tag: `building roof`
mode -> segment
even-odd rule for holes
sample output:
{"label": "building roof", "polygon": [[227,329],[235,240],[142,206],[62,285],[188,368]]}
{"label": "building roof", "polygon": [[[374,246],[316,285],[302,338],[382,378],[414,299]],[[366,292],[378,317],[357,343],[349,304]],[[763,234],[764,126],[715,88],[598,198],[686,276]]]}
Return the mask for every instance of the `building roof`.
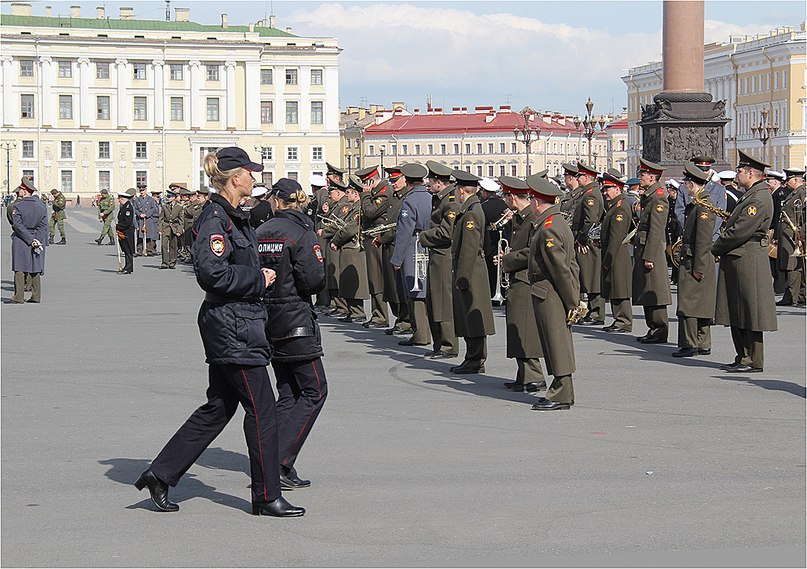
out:
{"label": "building roof", "polygon": [[605,128],[611,130],[609,129],[618,130],[628,130],[628,121],[627,117],[620,119],[616,120],[608,124]]}
{"label": "building roof", "polygon": [[[386,121],[367,127],[365,134],[369,136],[398,134],[405,135],[422,135],[448,133],[475,133],[512,132],[514,128],[523,128],[524,120],[521,114],[513,111],[494,111],[492,107],[479,107],[475,113],[456,112],[452,113],[434,113],[407,115],[395,114]],[[576,133],[581,132],[581,128],[574,125],[572,118],[561,115],[546,115],[536,114],[529,123],[532,128],[540,128],[541,132],[555,132],[559,134]]]}
{"label": "building roof", "polygon": [[0,26],[37,27],[69,28],[76,29],[121,30],[148,31],[182,31],[226,33],[233,32],[240,33],[249,32],[256,33],[263,37],[298,37],[277,28],[255,26],[252,31],[246,26],[228,25],[227,29],[220,25],[206,25],[193,22],[134,19],[130,20],[106,18],[88,18],[25,16],[2,14],[0,18]]}

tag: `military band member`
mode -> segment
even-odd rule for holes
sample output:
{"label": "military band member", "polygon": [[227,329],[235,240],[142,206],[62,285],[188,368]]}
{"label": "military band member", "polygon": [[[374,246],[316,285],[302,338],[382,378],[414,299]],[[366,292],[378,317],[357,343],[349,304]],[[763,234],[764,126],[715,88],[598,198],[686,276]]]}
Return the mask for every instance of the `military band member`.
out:
{"label": "military band member", "polygon": [[767,260],[767,233],[773,211],[772,199],[763,172],[769,166],[738,150],[739,157],[736,180],[739,186],[745,190],[724,225],[724,230],[712,247],[712,254],[720,258],[715,321],[717,325],[729,325],[736,353],[735,361],[722,367],[731,373],[754,373],[763,371],[764,361],[763,331],[775,331],[777,326],[773,287]]}
{"label": "military band member", "polygon": [[589,237],[589,232],[593,225],[601,222],[604,209],[602,194],[597,183],[597,171],[578,161],[578,172],[576,177],[580,186],[578,190],[579,196],[576,202],[571,228],[576,240],[576,258],[579,268],[581,293],[585,294],[587,298],[589,313],[579,324],[583,325],[604,325],[604,301],[601,295],[601,252],[598,243]]}
{"label": "military band member", "polygon": [[624,242],[632,227],[632,216],[631,207],[626,194],[623,190],[624,184],[620,179],[606,173],[603,177],[603,190],[607,209],[602,222],[601,235],[602,267],[601,274],[603,299],[609,299],[614,320],[612,324],[603,328],[605,332],[618,333],[631,332],[633,322],[631,300],[632,261],[630,255],[630,242]]}
{"label": "military band member", "polygon": [[487,335],[495,335],[495,330],[487,271],[483,250],[485,216],[476,193],[480,178],[462,170],[454,170],[453,175],[456,181],[456,197],[461,206],[455,220],[451,245],[454,325],[457,336],[462,337],[466,345],[466,352],[461,365],[449,368],[451,372],[457,374],[472,374],[485,372],[484,364],[487,358]]}
{"label": "military band member", "polygon": [[685,165],[684,180],[678,192],[689,193],[689,201],[685,215],[685,223],[682,235],[681,258],[678,274],[678,350],[672,353],[673,357],[690,357],[698,355],[709,355],[711,351],[711,325],[715,312],[716,278],[715,260],[711,252],[712,239],[715,223],[715,213],[706,207],[697,204],[692,200],[697,199],[711,204],[711,200],[705,188],[711,177],[708,171],[704,171],[691,162]]}
{"label": "military band member", "polygon": [[116,230],[120,248],[124,256],[124,263],[121,274],[133,274],[133,260],[135,249],[136,227],[136,220],[134,208],[131,202],[136,193],[135,188],[130,188],[125,192],[118,192],[118,203],[119,207],[116,225]]}
{"label": "military band member", "polygon": [[[309,204],[309,210],[310,210],[315,232],[321,228],[320,216],[327,215],[322,209],[322,205],[326,203],[328,199],[328,181],[325,176],[318,174],[310,175],[309,182],[313,198]],[[320,312],[329,311],[331,302],[327,287],[323,287],[316,295],[316,301],[314,307],[315,311]],[[325,257],[327,257],[328,244],[322,236],[318,234],[317,238],[320,249]]]}
{"label": "military band member", "polygon": [[178,191],[183,189],[184,183],[171,183],[166,194],[166,203],[162,204],[158,220],[158,230],[161,242],[161,262],[160,269],[175,269],[176,265],[178,250],[178,239],[183,234],[182,216],[182,207],[178,201]]}
{"label": "military band member", "polygon": [[[708,196],[710,203],[721,209],[726,209],[726,190],[720,183],[718,174],[712,169],[715,159],[711,157],[702,155],[696,155],[691,158],[690,162],[699,169],[704,172],[709,174],[709,180],[706,184],[703,190],[703,194]],[[685,211],[691,200],[687,193],[682,187],[678,192],[675,201],[674,212],[679,225],[682,231],[685,223]],[[717,239],[718,235],[724,219],[715,215],[715,227],[713,233],[713,240]]]}
{"label": "military band member", "polygon": [[66,218],[66,199],[62,192],[56,189],[51,190],[52,197],[51,204],[53,212],[50,219],[49,226],[49,234],[48,243],[53,244],[55,237],[55,230],[57,226],[62,239],[57,244],[66,244],[66,236],[64,228],[64,221]]}
{"label": "military band member", "polygon": [[194,190],[188,190],[188,200],[187,205],[184,211],[184,229],[183,238],[185,245],[185,254],[183,258],[185,262],[191,263],[191,247],[193,239],[192,229],[201,212],[201,205],[197,200],[197,192]]}
{"label": "military band member", "polygon": [[[386,180],[382,178],[382,170],[378,165],[356,171],[356,175],[362,182],[363,186],[361,194],[361,226],[364,231],[387,224],[388,194],[391,190]],[[371,312],[370,318],[361,325],[366,328],[385,328],[389,326],[387,305],[383,297],[384,282],[383,277],[383,262],[381,248],[373,245],[374,237],[363,234],[362,238],[367,270],[367,280],[369,289]]]}
{"label": "military band member", "polygon": [[665,250],[666,237],[665,232],[669,209],[667,198],[663,185],[659,183],[664,168],[641,158],[639,179],[643,194],[640,203],[641,215],[634,242],[634,259],[632,285],[632,304],[643,306],[648,332],[643,336],[636,338],[641,343],[653,344],[664,343],[668,340],[669,323],[667,307],[671,302],[671,296]]}
{"label": "military band member", "polygon": [[567,223],[560,214],[560,207],[554,203],[561,192],[555,185],[538,176],[530,176],[526,179],[531,191],[532,207],[536,217],[536,230],[531,242],[528,266],[533,306],[548,374],[553,376],[545,397],[539,399],[531,409],[542,411],[569,409],[574,403],[574,392],[572,376],[576,368],[571,328],[567,317],[580,305],[580,290],[579,271],[575,258],[575,239]]}
{"label": "military band member", "polygon": [[101,189],[101,198],[98,203],[98,216],[103,225],[100,236],[95,241],[100,247],[105,236],[109,238],[108,245],[114,245],[114,240],[112,224],[115,207],[115,199],[109,193],[108,189]]}
{"label": "military band member", "polygon": [[269,192],[265,186],[261,185],[256,185],[253,189],[252,194],[257,200],[256,205],[249,211],[250,225],[256,229],[273,217],[273,209],[270,200]]}
{"label": "military band member", "polygon": [[329,291],[329,296],[332,302],[332,308],[329,314],[343,318],[349,316],[349,310],[347,304],[339,295],[339,276],[341,272],[339,252],[333,250],[330,246],[331,240],[341,224],[342,218],[349,207],[345,193],[348,187],[347,183],[340,180],[332,180],[329,186],[329,198],[322,206],[324,216],[321,220],[322,224],[317,234],[326,240],[326,285]]}
{"label": "military band member", "polygon": [[349,186],[345,193],[347,204],[334,214],[343,220],[344,226],[336,231],[330,242],[331,251],[339,253],[339,297],[345,301],[348,309],[348,315],[339,319],[344,322],[365,322],[364,300],[369,298],[366,262],[366,257],[362,249],[363,243],[361,232],[361,204],[360,200],[363,183],[354,175],[350,175],[349,180]]}
{"label": "military band member", "polygon": [[406,340],[399,341],[399,345],[427,345],[431,340],[426,307],[427,284],[422,265],[416,258],[416,252],[421,248],[417,241],[417,234],[429,227],[432,199],[424,184],[424,180],[429,170],[421,164],[412,163],[401,166],[408,190],[403,198],[397,220],[394,252],[390,261],[398,276],[398,294],[405,298],[409,306],[410,323],[413,331],[412,336]]}
{"label": "military band member", "polygon": [[[491,225],[498,220],[509,209],[499,194],[500,188],[498,183],[492,179],[483,177],[479,182],[479,200],[483,210],[485,224],[483,244],[483,250],[488,273],[490,293],[491,298],[495,295],[497,270],[493,260],[498,255],[497,247],[499,236],[499,231],[492,228]],[[509,224],[502,229],[502,236],[507,240],[510,236],[510,228]]]}
{"label": "military band member", "polygon": [[528,271],[530,244],[536,229],[534,225],[536,218],[531,206],[529,186],[524,181],[514,177],[502,176],[498,180],[501,185],[504,199],[510,211],[508,225],[512,227],[509,241],[509,252],[498,260],[508,277],[509,285],[506,291],[506,327],[507,357],[517,359],[517,374],[514,382],[505,383],[504,386],[519,392],[534,392],[546,387],[546,382],[542,371],[540,359],[543,355],[531,295],[531,288]]}
{"label": "military band member", "polygon": [[433,205],[430,227],[419,234],[420,244],[429,249],[427,288],[427,311],[432,338],[433,350],[425,355],[434,359],[451,358],[458,356],[458,339],[454,330],[453,309],[453,290],[451,276],[451,244],[454,222],[460,207],[455,194],[456,185],[451,182],[452,169],[435,161],[425,162],[429,172],[429,190],[432,194]]}
{"label": "military band member", "polygon": [[[383,299],[389,306],[395,320],[392,327],[386,330],[384,334],[391,335],[395,334],[404,335],[411,334],[412,330],[408,304],[405,295],[399,293],[397,272],[391,262],[395,247],[397,229],[393,228],[374,238],[373,245],[381,248],[383,276],[384,280]],[[388,222],[396,222],[400,211],[402,202],[409,188],[399,166],[385,168],[392,193],[388,199],[389,204],[386,215]]]}
{"label": "military band member", "polygon": [[[805,304],[805,273],[804,268],[805,260],[804,253],[805,247],[803,234],[805,217],[805,169],[788,168],[784,170],[786,177],[785,186],[789,191],[782,203],[781,212],[777,225],[775,234],[777,241],[777,262],[779,270],[786,273],[786,288],[782,299],[775,304],[782,306],[786,306],[794,304]],[[795,256],[797,249],[801,254]]]}
{"label": "military band member", "polygon": [[326,162],[326,174],[325,176],[329,185],[334,182],[338,182],[342,183],[344,181],[344,177],[346,173],[346,170],[332,165]]}
{"label": "military band member", "polygon": [[579,185],[577,178],[578,168],[576,164],[567,163],[563,163],[563,180],[566,191],[562,196],[560,202],[560,210],[570,217],[574,212],[581,192],[578,191]]}

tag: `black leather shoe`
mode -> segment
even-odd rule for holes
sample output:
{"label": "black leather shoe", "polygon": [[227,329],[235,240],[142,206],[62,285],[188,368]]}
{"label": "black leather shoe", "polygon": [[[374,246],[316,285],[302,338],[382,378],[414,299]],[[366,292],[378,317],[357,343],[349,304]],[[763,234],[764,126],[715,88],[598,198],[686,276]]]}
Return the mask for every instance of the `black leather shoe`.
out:
{"label": "black leather shoe", "polygon": [[161,265],[160,267],[159,265],[159,269],[169,269],[169,266],[165,265]]}
{"label": "black leather shoe", "polygon": [[612,324],[601,329],[605,332],[612,333],[630,333],[631,331],[630,329],[626,329],[618,326],[616,324]]}
{"label": "black leather shoe", "polygon": [[382,323],[371,321],[369,321],[362,324],[363,327],[368,329],[387,328],[388,324],[386,323]]}
{"label": "black leather shoe", "polygon": [[651,337],[644,337],[638,340],[642,343],[645,344],[662,344],[667,342],[667,339],[650,336]]}
{"label": "black leather shoe", "polygon": [[412,338],[408,338],[410,339],[398,341],[400,342],[397,343],[402,346],[424,346],[429,344],[427,343],[417,343],[412,340]]}
{"label": "black leather shoe", "polygon": [[711,355],[711,349],[698,349],[698,355]]}
{"label": "black leather shoe", "polygon": [[600,320],[595,320],[588,317],[585,317],[577,323],[578,325],[585,326],[602,326],[605,322]]}
{"label": "black leather shoe", "polygon": [[721,365],[719,369],[726,371],[745,365],[738,362],[731,362],[733,363],[729,363]]}
{"label": "black leather shoe", "polygon": [[252,514],[260,516],[285,517],[299,517],[305,515],[305,509],[301,507],[297,507],[291,504],[282,497],[270,502],[253,502],[252,507]]}
{"label": "black leather shoe", "polygon": [[545,380],[540,382],[533,382],[522,384],[517,384],[511,388],[513,392],[520,392],[533,393],[545,388],[546,388],[546,384]]}
{"label": "black leather shoe", "polygon": [[151,470],[145,470],[134,484],[139,491],[146,487],[148,487],[152,501],[160,511],[171,512],[179,511],[179,506],[169,501],[168,496],[168,485],[159,480]]}
{"label": "black leather shoe", "polygon": [[449,368],[449,372],[456,374],[469,374],[484,373],[485,371],[484,365],[477,367],[467,367],[462,365]]}
{"label": "black leather shoe", "polygon": [[93,240],[98,244],[96,245],[100,245],[102,244],[103,236],[102,236],[97,239]]}
{"label": "black leather shoe", "polygon": [[677,358],[686,357],[691,357],[695,356],[699,354],[698,350],[694,348],[682,348],[672,353],[672,356]]}
{"label": "black leather shoe", "polygon": [[652,335],[649,333],[643,336],[637,337],[636,336],[636,341],[642,343],[644,343],[647,339],[652,338]]}
{"label": "black leather shoe", "polygon": [[778,306],[791,306],[794,304],[791,300],[787,300],[783,298],[783,299],[775,303],[777,307]]}
{"label": "black leather shoe", "polygon": [[310,487],[312,481],[299,478],[299,477],[294,469],[285,469],[281,466],[280,477],[280,484],[282,489],[290,490],[299,489]]}
{"label": "black leather shoe", "polygon": [[347,323],[351,323],[355,321],[352,317],[348,316],[346,316],[338,318],[338,321]]}
{"label": "black leather shoe", "polygon": [[532,406],[531,410],[542,411],[565,410],[569,410],[573,403],[565,403],[555,402],[545,398],[541,398]]}
{"label": "black leather shoe", "polygon": [[763,372],[763,368],[757,368],[747,365],[741,364],[741,365],[724,370],[728,373],[759,373]]}
{"label": "black leather shoe", "polygon": [[436,352],[432,354],[433,355],[427,356],[431,359],[449,359],[454,358],[458,356],[458,354],[453,354],[441,351]]}

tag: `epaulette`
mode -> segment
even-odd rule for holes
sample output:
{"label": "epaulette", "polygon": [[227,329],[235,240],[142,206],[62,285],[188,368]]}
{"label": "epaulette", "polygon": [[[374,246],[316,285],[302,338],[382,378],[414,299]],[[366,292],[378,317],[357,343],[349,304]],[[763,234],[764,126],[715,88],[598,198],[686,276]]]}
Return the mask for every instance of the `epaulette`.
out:
{"label": "epaulette", "polygon": [[588,189],[586,193],[589,194],[593,193],[593,189],[595,188],[591,188],[589,189]]}
{"label": "epaulette", "polygon": [[664,197],[664,193],[662,188],[658,188],[657,191],[657,195],[661,197]]}
{"label": "epaulette", "polygon": [[552,215],[545,220],[543,227],[550,227],[552,224],[554,215]]}

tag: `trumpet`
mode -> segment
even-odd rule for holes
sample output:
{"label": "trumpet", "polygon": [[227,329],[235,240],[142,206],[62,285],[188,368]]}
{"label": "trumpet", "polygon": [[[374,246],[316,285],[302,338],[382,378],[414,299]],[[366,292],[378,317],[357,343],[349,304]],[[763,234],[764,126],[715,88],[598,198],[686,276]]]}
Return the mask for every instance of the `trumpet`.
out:
{"label": "trumpet", "polygon": [[588,314],[589,310],[585,302],[581,300],[577,307],[575,307],[569,310],[567,317],[567,325],[577,324],[578,322]]}
{"label": "trumpet", "polygon": [[498,253],[497,274],[496,289],[495,293],[491,300],[501,303],[505,300],[503,293],[509,289],[510,285],[510,279],[509,274],[504,272],[503,268],[502,257],[510,252],[509,241],[501,236],[501,230],[499,230],[500,236],[497,247]]}
{"label": "trumpet", "polygon": [[793,257],[804,257],[805,255],[799,235],[797,225],[792,221],[790,217],[786,212],[782,211],[782,216],[790,228],[794,235],[793,240],[795,247],[794,251],[792,254]]}
{"label": "trumpet", "polygon": [[501,231],[504,227],[510,220],[508,216],[509,209],[496,221],[490,223],[491,229]]}
{"label": "trumpet", "polygon": [[386,224],[373,227],[364,231],[363,234],[368,237],[374,237],[380,235],[396,228],[397,222]]}
{"label": "trumpet", "polygon": [[413,257],[414,265],[414,284],[410,292],[421,292],[420,280],[426,280],[428,272],[429,250],[419,243],[419,237],[420,231],[414,234],[414,242],[415,240]]}

